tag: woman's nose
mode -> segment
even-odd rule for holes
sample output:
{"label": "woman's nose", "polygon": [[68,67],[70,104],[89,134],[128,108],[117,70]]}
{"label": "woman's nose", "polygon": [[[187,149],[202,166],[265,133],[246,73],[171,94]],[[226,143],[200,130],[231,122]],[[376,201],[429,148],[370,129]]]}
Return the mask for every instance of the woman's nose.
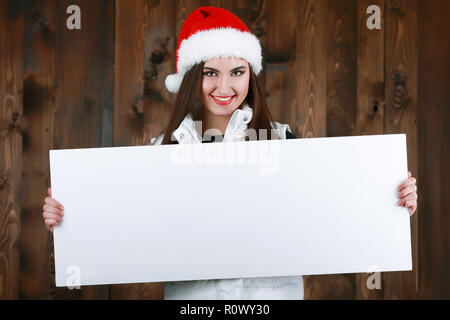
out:
{"label": "woman's nose", "polygon": [[223,76],[219,77],[218,85],[218,89],[219,93],[224,95],[231,94],[230,84],[230,80],[228,76]]}

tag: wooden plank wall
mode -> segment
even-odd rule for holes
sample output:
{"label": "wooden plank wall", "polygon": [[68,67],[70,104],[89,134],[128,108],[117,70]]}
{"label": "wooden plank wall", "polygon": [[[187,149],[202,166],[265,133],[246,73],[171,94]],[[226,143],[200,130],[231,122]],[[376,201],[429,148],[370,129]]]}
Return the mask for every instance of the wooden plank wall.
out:
{"label": "wooden plank wall", "polygon": [[22,189],[23,187],[22,212],[22,229],[20,245],[21,257],[21,268],[20,296],[25,299],[39,298],[44,299],[49,296],[50,253],[52,236],[43,225],[41,215],[43,203],[49,181],[48,149],[52,146],[53,136],[53,125],[52,114],[55,107],[54,90],[56,85],[55,72],[50,71],[55,69],[56,37],[56,29],[57,17],[56,2],[37,1],[32,3],[27,3],[25,10],[24,47],[24,112],[23,116],[26,126],[24,131]]}
{"label": "wooden plank wall", "polygon": [[418,99],[418,113],[417,117],[418,135],[418,154],[419,176],[418,193],[420,194],[418,204],[420,210],[417,218],[419,234],[417,250],[419,267],[418,282],[418,299],[450,299],[450,239],[449,235],[450,225],[450,190],[447,186],[450,181],[450,70],[450,1],[440,0],[433,5],[420,0],[418,5],[419,19],[419,28]]}
{"label": "wooden plank wall", "polygon": [[23,140],[22,136],[23,126],[22,120],[23,108],[23,31],[24,25],[23,2],[0,2],[0,299],[17,299],[19,295],[18,284],[20,280],[19,269],[20,258],[19,239],[21,228],[21,194],[22,159],[23,155],[22,148]]}
{"label": "wooden plank wall", "polygon": [[[163,283],[98,286],[88,286],[76,291],[54,286],[53,236],[45,229],[42,220],[42,206],[49,183],[48,149],[144,145],[161,132],[169,119],[174,98],[163,86],[166,75],[174,72],[177,37],[187,15],[200,6],[216,6],[228,9],[240,17],[260,40],[263,47],[263,71],[258,79],[266,92],[267,100],[276,121],[288,123],[298,138],[407,132],[409,167],[418,181],[419,207],[411,222],[414,271],[381,273],[381,289],[369,290],[367,286],[368,273],[336,275],[304,276],[305,299],[382,299],[450,297],[449,274],[449,239],[446,235],[450,222],[446,210],[450,196],[442,192],[449,180],[449,153],[446,126],[449,116],[449,50],[448,37],[450,9],[447,0],[327,0],[163,0],[95,0],[0,0],[0,6],[0,172],[0,299],[163,299]],[[66,29],[66,7],[77,4],[82,11],[82,30]],[[375,4],[381,8],[382,30],[368,30],[366,7]]]}

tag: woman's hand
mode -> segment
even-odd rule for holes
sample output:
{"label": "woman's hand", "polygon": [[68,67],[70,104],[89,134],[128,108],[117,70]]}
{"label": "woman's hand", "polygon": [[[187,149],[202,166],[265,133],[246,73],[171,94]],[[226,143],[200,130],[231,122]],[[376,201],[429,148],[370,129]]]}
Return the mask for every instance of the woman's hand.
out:
{"label": "woman's hand", "polygon": [[416,210],[417,206],[417,200],[418,196],[416,192],[417,190],[416,183],[416,179],[412,175],[410,171],[408,171],[408,179],[403,182],[397,189],[398,193],[398,197],[401,200],[396,203],[400,206],[404,206],[407,207],[410,213],[410,216],[412,216]]}
{"label": "woman's hand", "polygon": [[49,231],[53,232],[54,227],[60,225],[58,224],[62,221],[63,211],[64,209],[62,205],[57,201],[55,199],[51,197],[51,188],[48,188],[48,195],[50,196],[45,198],[45,202],[43,207],[44,213],[43,211],[44,222],[46,227]]}

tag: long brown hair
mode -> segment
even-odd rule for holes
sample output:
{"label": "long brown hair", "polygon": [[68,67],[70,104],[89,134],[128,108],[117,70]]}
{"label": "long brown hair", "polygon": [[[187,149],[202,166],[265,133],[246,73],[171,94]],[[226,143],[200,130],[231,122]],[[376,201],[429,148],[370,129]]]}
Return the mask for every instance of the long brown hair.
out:
{"label": "long brown hair", "polygon": [[[203,73],[203,69],[205,62],[201,62],[193,67],[185,74],[174,103],[173,111],[167,126],[164,131],[164,136],[162,144],[173,144],[177,142],[171,139],[172,134],[178,127],[187,115],[193,111],[197,104],[200,93]],[[264,94],[259,84],[258,79],[249,64],[250,76],[248,95],[245,99],[249,105],[253,110],[253,116],[247,128],[256,130],[257,137],[260,141],[265,138],[270,139],[279,139],[279,137],[271,125],[273,120],[268,108]],[[259,133],[259,129],[265,129],[267,134],[260,137]]]}

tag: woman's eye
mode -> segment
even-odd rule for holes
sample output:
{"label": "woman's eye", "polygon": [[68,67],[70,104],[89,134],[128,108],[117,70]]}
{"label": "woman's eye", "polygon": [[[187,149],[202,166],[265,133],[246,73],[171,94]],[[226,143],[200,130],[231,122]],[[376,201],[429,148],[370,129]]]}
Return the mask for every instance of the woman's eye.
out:
{"label": "woman's eye", "polygon": [[[216,73],[212,71],[207,71],[203,73],[205,75],[209,77],[211,77],[216,75]],[[240,76],[244,74],[246,72],[242,71],[236,71],[231,74],[235,76]]]}

